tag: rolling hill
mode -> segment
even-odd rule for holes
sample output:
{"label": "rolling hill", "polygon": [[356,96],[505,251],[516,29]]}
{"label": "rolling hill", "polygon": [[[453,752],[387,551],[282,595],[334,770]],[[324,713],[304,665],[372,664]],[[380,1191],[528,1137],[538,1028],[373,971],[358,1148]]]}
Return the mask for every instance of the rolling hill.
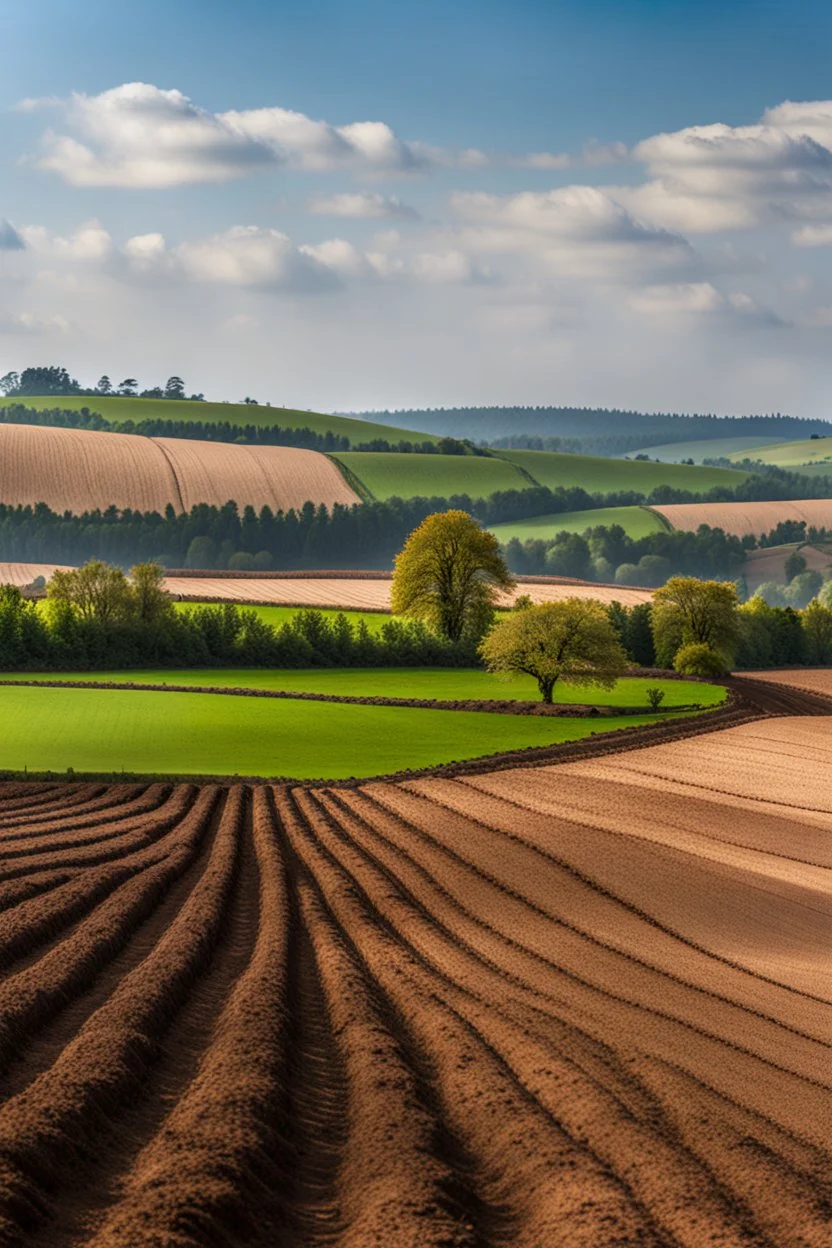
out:
{"label": "rolling hill", "polygon": [[370,496],[381,501],[389,498],[436,497],[448,498],[454,495],[466,494],[473,498],[486,497],[500,490],[524,490],[534,483],[514,465],[501,459],[464,455],[447,455],[370,452],[349,452],[333,454],[332,459],[344,466],[361,484]]}
{"label": "rolling hill", "polygon": [[730,437],[707,439],[664,444],[644,447],[642,453],[666,463],[677,464],[684,460],[693,459],[694,463],[699,464],[705,459],[726,458],[740,460],[745,458],[756,459],[761,458],[755,453],[758,449],[780,441],[776,436],[730,436]]}
{"label": "rolling hill", "polygon": [[228,422],[232,424],[266,427],[277,425],[293,429],[308,428],[323,435],[328,432],[349,438],[352,444],[382,439],[394,442],[406,437],[418,441],[436,441],[437,436],[426,433],[416,433],[394,426],[334,415],[281,407],[182,400],[125,398],[114,396],[82,396],[0,397],[0,406],[19,404],[38,410],[58,409],[76,411],[86,408],[112,422],[157,420],[212,423]]}
{"label": "rolling hill", "polygon": [[607,493],[630,490],[649,495],[652,490],[662,485],[704,494],[713,487],[724,486],[733,488],[748,476],[735,470],[668,463],[659,464],[637,460],[629,460],[541,451],[495,451],[500,457],[528,474],[535,482],[552,489],[579,485],[589,493]]}
{"label": "rolling hill", "polygon": [[240,506],[269,507],[276,511],[302,507],[304,502],[352,504],[361,501],[329,458],[315,451],[284,447],[257,447],[35,426],[0,425],[0,501],[8,505],[33,505],[42,501],[56,511],[77,513],[114,506],[120,509],[163,512],[168,505],[186,513],[199,502],[221,506],[232,498]]}
{"label": "rolling hill", "polygon": [[656,506],[652,509],[666,519],[673,528],[693,532],[702,524],[723,529],[726,533],[738,536],[752,535],[757,536],[770,531],[783,521],[805,522],[807,527],[832,528],[832,499],[812,500],[678,504]]}
{"label": "rolling hill", "polygon": [[[832,476],[832,437],[822,438],[780,442],[759,447],[753,453],[746,452],[748,458],[783,468],[794,469],[804,466],[824,466]],[[740,450],[728,457],[738,461],[746,457]]]}
{"label": "rolling hill", "polygon": [[503,544],[516,538],[522,542],[529,540],[551,540],[561,531],[581,533],[591,527],[620,525],[631,538],[639,539],[655,532],[661,532],[669,527],[654,510],[641,506],[595,509],[546,515],[491,526],[491,530]]}

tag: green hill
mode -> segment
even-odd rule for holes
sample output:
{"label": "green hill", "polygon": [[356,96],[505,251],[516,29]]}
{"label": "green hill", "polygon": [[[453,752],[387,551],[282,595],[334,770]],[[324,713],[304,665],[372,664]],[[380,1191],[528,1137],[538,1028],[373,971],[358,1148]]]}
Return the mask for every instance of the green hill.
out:
{"label": "green hill", "polygon": [[701,464],[704,459],[721,458],[735,458],[740,460],[747,456],[752,459],[758,458],[754,452],[759,448],[780,441],[777,437],[735,436],[694,441],[671,443],[645,447],[641,453],[666,463],[678,463],[683,460],[692,459],[695,464]]}
{"label": "green hill", "polygon": [[221,423],[269,427],[276,425],[295,429],[308,428],[320,434],[331,433],[347,437],[355,444],[381,438],[395,443],[403,438],[420,441],[437,441],[434,435],[414,432],[388,425],[310,411],[269,406],[162,399],[144,399],[89,395],[85,396],[0,397],[0,405],[20,404],[39,410],[49,409],[78,410],[85,407],[112,422],[159,420],[183,422]]}
{"label": "green hill", "polygon": [[450,455],[372,452],[339,452],[331,457],[343,465],[370,496],[381,501],[391,498],[434,497],[448,498],[454,495],[466,494],[473,498],[485,497],[502,490],[523,490],[532,484],[517,467],[501,459],[464,455]]}
{"label": "green hill", "polygon": [[[760,447],[752,453],[747,452],[748,457],[765,463],[791,469],[811,465],[827,465],[832,476],[832,437],[781,442]],[[738,461],[744,458],[743,452],[739,451],[729,457]]]}
{"label": "green hill", "polygon": [[628,506],[544,515],[491,526],[491,530],[503,544],[515,538],[523,542],[530,540],[552,540],[561,530],[581,534],[589,527],[620,525],[631,538],[640,539],[654,532],[665,531],[668,527],[659,515],[647,508],[639,506]]}
{"label": "green hill", "polygon": [[500,457],[525,472],[537,483],[550,488],[580,486],[588,492],[605,494],[629,489],[647,495],[656,488],[663,485],[704,494],[715,486],[736,487],[747,475],[736,470],[695,466],[566,454],[553,451],[495,451]]}

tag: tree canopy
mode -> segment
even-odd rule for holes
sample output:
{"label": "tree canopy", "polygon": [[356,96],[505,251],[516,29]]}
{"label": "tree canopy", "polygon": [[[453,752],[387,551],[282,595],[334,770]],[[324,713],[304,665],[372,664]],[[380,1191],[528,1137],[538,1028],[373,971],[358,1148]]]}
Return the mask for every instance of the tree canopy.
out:
{"label": "tree canopy", "polygon": [[608,613],[602,604],[591,600],[574,597],[558,602],[544,604],[509,614],[496,625],[480,645],[480,652],[489,670],[496,673],[524,673],[536,678],[543,702],[552,703],[554,685],[560,680],[570,684],[610,688],[627,670],[627,657],[619,642]]}
{"label": "tree canopy", "polygon": [[512,589],[515,583],[503,559],[497,538],[483,528],[464,511],[451,510],[430,515],[412,532],[396,560],[392,589],[392,609],[395,614],[421,619],[449,641],[458,641],[464,636],[483,632],[492,615],[498,589]]}
{"label": "tree canopy", "polygon": [[727,666],[732,662],[739,635],[738,604],[736,586],[732,583],[699,580],[692,577],[674,577],[654,593],[651,617],[656,652],[659,660],[666,667],[671,664],[677,652],[684,646],[692,644],[707,646],[721,656]]}

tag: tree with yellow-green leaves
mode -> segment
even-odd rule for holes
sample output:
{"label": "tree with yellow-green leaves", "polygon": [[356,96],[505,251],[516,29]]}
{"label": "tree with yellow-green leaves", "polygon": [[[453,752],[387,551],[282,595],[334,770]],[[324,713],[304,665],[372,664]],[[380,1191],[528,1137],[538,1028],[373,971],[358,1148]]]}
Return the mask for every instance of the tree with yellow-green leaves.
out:
{"label": "tree with yellow-green leaves", "polygon": [[693,645],[707,647],[722,663],[723,672],[732,664],[740,632],[736,586],[732,583],[686,577],[673,577],[654,593],[651,610],[651,624],[658,661],[662,666],[670,666],[681,649]]}
{"label": "tree with yellow-green leaves", "polygon": [[497,538],[463,511],[453,510],[428,516],[411,534],[395,563],[391,600],[393,614],[420,619],[442,636],[453,642],[482,636],[492,619],[498,591],[512,589],[515,584],[502,556]]}
{"label": "tree with yellow-green leaves", "polygon": [[612,688],[619,677],[625,674],[628,666],[627,658],[603,605],[593,600],[572,597],[559,602],[548,603],[507,614],[490,632],[481,644],[480,653],[490,671],[497,673],[523,673],[536,678],[543,702],[552,703],[554,688],[558,681],[573,685]]}

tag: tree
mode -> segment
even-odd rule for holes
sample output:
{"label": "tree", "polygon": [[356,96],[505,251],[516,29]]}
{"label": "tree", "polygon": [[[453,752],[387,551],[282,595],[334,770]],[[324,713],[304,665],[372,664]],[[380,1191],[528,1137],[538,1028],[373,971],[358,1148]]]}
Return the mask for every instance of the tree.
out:
{"label": "tree", "polygon": [[124,572],[99,560],[91,560],[80,568],[55,571],[47,584],[47,597],[53,604],[69,607],[75,615],[85,620],[94,620],[103,624],[111,624],[129,616],[131,601],[131,590]]}
{"label": "tree", "polygon": [[682,675],[709,676],[720,676],[726,673],[726,665],[724,657],[710,645],[703,643],[696,643],[692,642],[681,647],[674,658],[674,669]]}
{"label": "tree", "polygon": [[191,541],[186,554],[185,566],[190,569],[211,569],[216,565],[217,551],[216,544],[210,536],[197,536]]}
{"label": "tree", "polygon": [[536,679],[544,703],[552,703],[554,686],[561,679],[567,684],[611,688],[627,669],[627,658],[603,605],[590,599],[569,598],[562,601],[544,604],[508,614],[494,626],[481,644],[479,649],[488,669],[496,673],[524,673]]}
{"label": "tree", "polygon": [[807,570],[799,573],[792,579],[787,587],[785,596],[787,604],[799,609],[806,607],[817,595],[822,587],[823,583],[821,574],[815,570]]}
{"label": "tree", "polygon": [[784,562],[784,572],[787,584],[791,582],[795,577],[806,571],[807,567],[807,562],[804,556],[793,550],[789,555]]}
{"label": "tree", "polygon": [[804,640],[806,661],[812,665],[826,665],[832,662],[832,610],[816,600],[809,604],[801,614],[801,623]]}
{"label": "tree", "polygon": [[78,381],[71,377],[65,368],[59,366],[30,367],[21,372],[16,392],[21,395],[34,396],[70,395],[82,393]]}
{"label": "tree", "polygon": [[104,374],[99,380],[96,387],[97,393],[103,396],[110,395],[113,390],[112,384],[108,375]]}
{"label": "tree", "polygon": [[666,695],[663,689],[659,687],[651,687],[646,690],[646,695],[649,707],[653,711],[657,711],[664,700]]}
{"label": "tree", "polygon": [[697,644],[709,647],[721,657],[725,666],[730,665],[739,636],[736,587],[733,583],[700,580],[692,577],[674,577],[654,593],[651,615],[652,628],[656,652],[665,663],[674,659],[677,652],[682,646]]}
{"label": "tree", "polygon": [[142,623],[150,625],[157,625],[168,619],[173,609],[170,595],[163,589],[164,569],[156,563],[142,563],[131,568],[130,575],[132,606],[138,620]]}
{"label": "tree", "polygon": [[136,379],[132,378],[126,378],[120,382],[117,391],[118,395],[122,397],[136,397],[138,383]]}
{"label": "tree", "polygon": [[185,387],[184,382],[179,376],[173,375],[167,381],[165,387],[165,399],[181,400],[185,399]]}
{"label": "tree", "polygon": [[20,377],[18,373],[13,370],[0,377],[0,391],[6,396],[15,395],[19,389],[20,381]]}
{"label": "tree", "polygon": [[465,512],[453,510],[429,515],[410,535],[395,563],[391,600],[394,614],[419,618],[448,640],[456,642],[467,636],[481,635],[491,618],[498,589],[510,590],[516,585],[502,557],[497,538],[483,528]]}

